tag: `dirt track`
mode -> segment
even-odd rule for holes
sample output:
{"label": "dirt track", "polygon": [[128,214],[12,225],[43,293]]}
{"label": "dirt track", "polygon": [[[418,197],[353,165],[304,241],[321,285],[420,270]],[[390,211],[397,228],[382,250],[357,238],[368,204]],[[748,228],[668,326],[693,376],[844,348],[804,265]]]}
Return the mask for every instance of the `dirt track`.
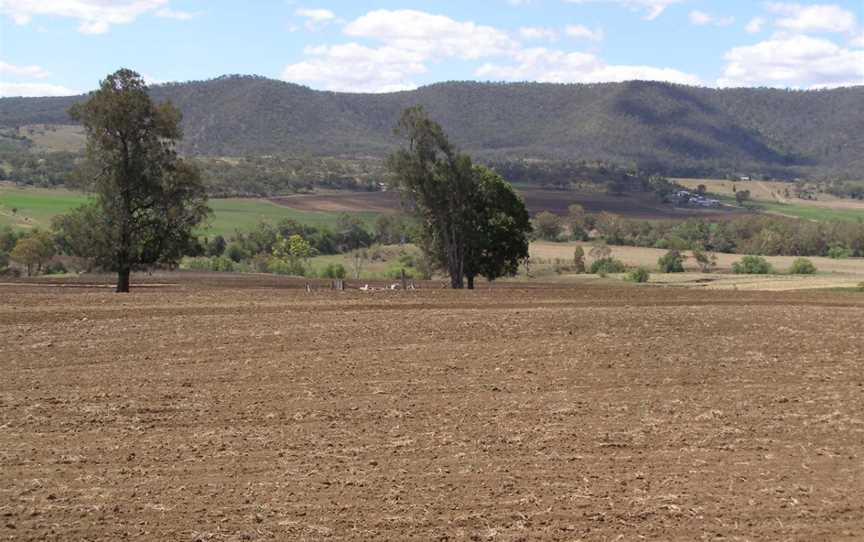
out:
{"label": "dirt track", "polygon": [[101,288],[0,285],[0,539],[23,540],[691,540],[860,540],[864,527],[864,296],[858,294],[714,292],[653,288],[505,288],[467,292],[448,291],[311,293],[256,279],[211,279],[207,289],[161,276],[158,284],[120,297]]}

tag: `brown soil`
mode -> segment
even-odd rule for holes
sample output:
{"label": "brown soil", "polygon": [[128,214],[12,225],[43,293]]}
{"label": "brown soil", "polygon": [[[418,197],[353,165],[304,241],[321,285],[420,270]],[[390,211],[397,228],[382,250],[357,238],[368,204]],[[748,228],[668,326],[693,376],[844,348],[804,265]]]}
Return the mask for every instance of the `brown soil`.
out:
{"label": "brown soil", "polygon": [[859,540],[864,528],[864,360],[864,296],[852,293],[711,292],[665,288],[516,286],[461,292],[428,288],[405,292],[305,292],[296,281],[263,277],[165,275],[128,295],[115,295],[92,280],[0,286],[0,539],[21,540],[682,540]]}
{"label": "brown soil", "polygon": [[[651,219],[679,219],[695,217],[714,218],[728,217],[734,214],[741,214],[741,211],[688,208],[677,208],[657,203],[647,194],[626,194],[622,196],[614,196],[598,193],[588,193],[534,189],[519,189],[531,214],[546,210],[561,215],[566,215],[571,204],[578,203],[591,213],[605,211],[632,218]],[[354,212],[397,212],[400,208],[400,198],[396,192],[365,192],[331,191],[318,193],[277,197],[269,199],[278,204],[304,211]]]}

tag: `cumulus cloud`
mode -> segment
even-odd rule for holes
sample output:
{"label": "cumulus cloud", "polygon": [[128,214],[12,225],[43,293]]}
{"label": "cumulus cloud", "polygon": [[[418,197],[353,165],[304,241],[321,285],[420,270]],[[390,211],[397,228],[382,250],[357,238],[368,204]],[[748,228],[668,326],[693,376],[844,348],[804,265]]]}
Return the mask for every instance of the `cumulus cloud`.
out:
{"label": "cumulus cloud", "polygon": [[804,88],[818,88],[864,84],[864,51],[844,48],[828,40],[799,34],[788,36],[777,36],[750,46],[736,47],[728,51],[724,56],[727,62],[722,78],[718,82],[718,86],[750,86],[759,85]]}
{"label": "cumulus cloud", "polygon": [[579,39],[585,39],[593,41],[603,41],[605,37],[605,32],[600,28],[593,30],[582,25],[566,25],[565,32],[568,36]]}
{"label": "cumulus cloud", "polygon": [[684,0],[564,0],[570,3],[579,4],[602,2],[619,4],[630,9],[645,12],[644,18],[647,20],[653,20],[660,16],[669,6],[680,3]]}
{"label": "cumulus cloud", "polygon": [[312,47],[304,50],[310,58],[301,62],[289,65],[281,72],[284,80],[318,84],[327,90],[359,92],[388,92],[411,89],[417,86],[409,77],[426,72],[424,56],[418,53],[390,47],[371,48],[355,43],[349,43],[340,45]]}
{"label": "cumulus cloud", "polygon": [[773,2],[767,5],[768,10],[782,16],[776,22],[777,26],[783,29],[800,33],[809,32],[825,32],[846,33],[853,32],[857,26],[857,19],[855,14],[836,5],[821,4],[817,5],[805,5],[794,3]]}
{"label": "cumulus cloud", "polygon": [[166,18],[184,21],[193,19],[201,15],[201,12],[190,12],[175,10],[168,8],[163,8],[156,11],[155,14],[157,17]]}
{"label": "cumulus cloud", "polygon": [[81,92],[58,85],[39,83],[12,83],[0,82],[0,97],[31,97],[54,96],[70,96],[79,94]]}
{"label": "cumulus cloud", "polygon": [[456,57],[466,59],[474,59],[513,51],[518,45],[504,32],[490,26],[478,25],[472,22],[461,22],[442,15],[437,15],[415,10],[377,10],[368,13],[349,23],[343,31],[349,36],[379,41],[393,47],[422,54],[429,58],[438,57]]}
{"label": "cumulus cloud", "polygon": [[691,23],[698,26],[712,25],[715,26],[728,26],[734,23],[735,19],[731,16],[727,17],[714,16],[714,15],[698,10],[694,10],[689,13],[689,18]]}
{"label": "cumulus cloud", "polygon": [[335,13],[327,9],[318,9],[300,8],[295,11],[296,15],[306,19],[304,26],[309,30],[316,31],[329,24],[337,21]]}
{"label": "cumulus cloud", "polygon": [[0,75],[4,75],[16,77],[20,77],[35,78],[39,79],[47,77],[50,75],[46,70],[39,66],[34,65],[26,66],[17,66],[0,60]]}
{"label": "cumulus cloud", "polygon": [[519,29],[519,36],[527,40],[541,40],[554,41],[558,39],[559,35],[557,31],[551,28],[539,27],[523,27]]}
{"label": "cumulus cloud", "polygon": [[520,51],[514,55],[514,62],[505,64],[485,63],[474,72],[476,76],[489,79],[512,81],[532,81],[562,83],[582,83],[624,81],[637,79],[648,80],[659,80],[694,85],[701,84],[697,76],[668,68],[634,65],[608,65],[592,54],[580,52],[568,52],[543,48],[528,48]]}
{"label": "cumulus cloud", "polygon": [[765,23],[765,18],[757,16],[751,19],[746,26],[745,29],[747,32],[752,34],[759,33],[762,29]]}
{"label": "cumulus cloud", "polygon": [[0,0],[0,12],[11,18],[18,26],[27,24],[36,16],[54,16],[76,19],[79,23],[78,31],[87,34],[99,34],[108,32],[111,26],[131,23],[144,13],[153,12],[159,16],[184,20],[194,17],[195,14],[171,10],[167,5],[168,0]]}

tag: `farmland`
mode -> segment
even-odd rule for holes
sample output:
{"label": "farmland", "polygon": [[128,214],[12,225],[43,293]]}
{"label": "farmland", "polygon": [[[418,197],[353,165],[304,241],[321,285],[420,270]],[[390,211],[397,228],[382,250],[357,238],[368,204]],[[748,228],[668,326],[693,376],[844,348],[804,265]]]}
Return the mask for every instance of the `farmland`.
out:
{"label": "farmland", "polygon": [[[334,211],[308,211],[289,207],[261,199],[225,198],[227,199],[211,199],[209,205],[214,211],[208,223],[202,230],[202,235],[229,235],[237,229],[251,231],[262,219],[276,222],[287,217],[316,227],[335,225],[339,213]],[[68,212],[87,201],[87,196],[82,193],[59,189],[15,188],[9,185],[0,185],[0,226],[5,225],[22,228],[49,228],[51,219],[56,215]],[[373,210],[357,213],[369,226],[377,215]]]}
{"label": "farmland", "polygon": [[747,204],[766,212],[810,220],[855,220],[864,219],[864,201],[838,198],[822,193],[813,193],[814,199],[802,199],[794,197],[794,185],[790,183],[761,181],[744,181],[685,179],[675,179],[675,181],[691,189],[695,189],[699,185],[704,185],[709,193],[717,195],[729,202],[734,202],[735,190],[750,190],[751,201]]}
{"label": "farmland", "polygon": [[133,278],[133,294],[116,297],[97,280],[0,284],[0,484],[0,537],[18,540],[370,540],[603,540],[628,539],[856,540],[864,528],[864,459],[860,445],[864,415],[861,330],[864,296],[854,293],[725,292],[607,286],[509,285],[469,292],[432,289],[431,282],[412,292],[304,292],[294,280],[273,277],[159,274]]}

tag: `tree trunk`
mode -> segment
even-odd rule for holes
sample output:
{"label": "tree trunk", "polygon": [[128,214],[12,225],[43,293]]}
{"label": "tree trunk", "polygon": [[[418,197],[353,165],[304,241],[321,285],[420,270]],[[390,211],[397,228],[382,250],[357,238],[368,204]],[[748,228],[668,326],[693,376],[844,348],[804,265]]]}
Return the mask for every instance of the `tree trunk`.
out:
{"label": "tree trunk", "polygon": [[472,275],[468,275],[470,276],[467,276],[467,289],[472,290],[474,289],[474,278],[476,278]]}
{"label": "tree trunk", "polygon": [[118,277],[116,289],[116,293],[128,293],[130,290],[130,270],[127,266],[127,268],[123,268],[118,271]]}

